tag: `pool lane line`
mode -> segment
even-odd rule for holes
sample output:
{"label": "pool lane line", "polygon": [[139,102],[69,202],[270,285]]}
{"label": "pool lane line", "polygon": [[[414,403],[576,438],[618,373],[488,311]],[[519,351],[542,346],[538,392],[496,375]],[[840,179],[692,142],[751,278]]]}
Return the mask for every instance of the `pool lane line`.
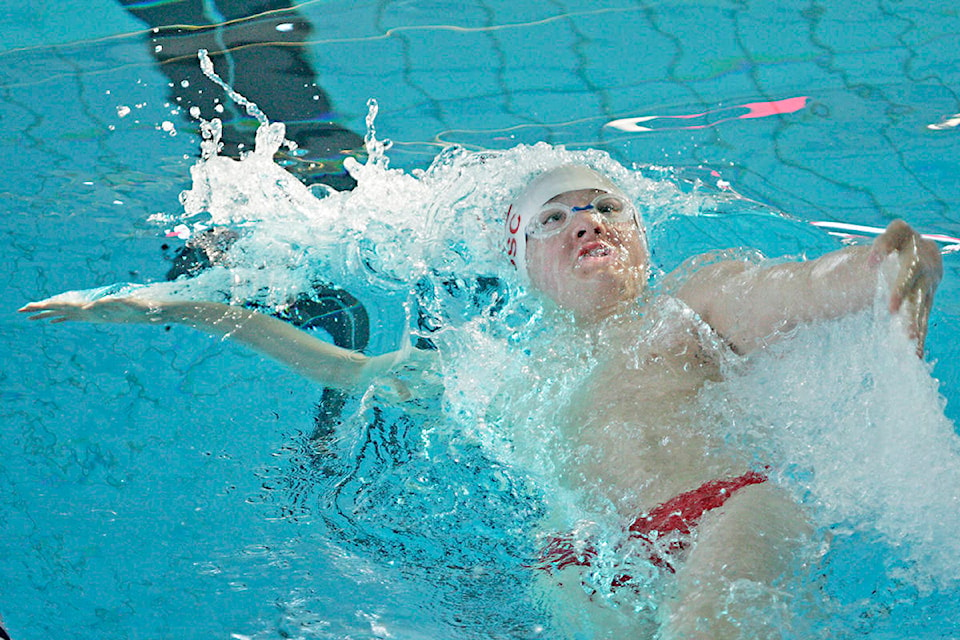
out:
{"label": "pool lane line", "polygon": [[[834,229],[828,233],[845,237],[851,237],[862,234],[879,235],[883,233],[886,229],[882,228],[848,223],[828,221],[810,221],[810,224],[819,228]],[[946,252],[952,252],[960,250],[960,238],[950,236],[942,234],[920,234],[923,238],[943,244],[947,245],[942,250]]]}

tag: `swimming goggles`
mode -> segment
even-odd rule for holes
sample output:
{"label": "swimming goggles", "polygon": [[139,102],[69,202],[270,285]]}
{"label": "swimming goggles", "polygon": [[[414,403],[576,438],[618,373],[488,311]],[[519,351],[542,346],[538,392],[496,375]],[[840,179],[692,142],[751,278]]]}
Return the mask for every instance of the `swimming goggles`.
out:
{"label": "swimming goggles", "polygon": [[552,202],[544,205],[529,224],[526,230],[526,236],[536,238],[545,238],[558,234],[566,228],[578,213],[588,211],[600,218],[606,223],[620,223],[635,220],[635,213],[632,205],[620,196],[608,193],[603,193],[598,196],[588,205],[581,207],[573,207],[567,204]]}

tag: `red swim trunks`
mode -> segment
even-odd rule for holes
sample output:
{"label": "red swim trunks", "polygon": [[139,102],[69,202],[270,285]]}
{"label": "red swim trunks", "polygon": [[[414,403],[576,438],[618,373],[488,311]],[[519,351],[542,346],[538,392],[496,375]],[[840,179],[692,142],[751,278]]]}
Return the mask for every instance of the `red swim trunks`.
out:
{"label": "red swim trunks", "polygon": [[[651,546],[650,560],[653,564],[671,572],[675,571],[667,554],[684,549],[683,540],[674,539],[665,549],[655,547],[654,540],[668,533],[689,534],[705,513],[721,506],[737,491],[747,486],[765,482],[768,477],[758,472],[749,472],[731,479],[709,481],[697,488],[679,495],[659,505],[647,513],[637,518],[627,529],[630,538],[646,540]],[[596,548],[588,544],[577,543],[571,534],[553,536],[542,551],[538,559],[532,566],[548,572],[558,571],[570,566],[590,566],[597,553]],[[614,586],[621,586],[630,576],[622,576],[615,581]]]}

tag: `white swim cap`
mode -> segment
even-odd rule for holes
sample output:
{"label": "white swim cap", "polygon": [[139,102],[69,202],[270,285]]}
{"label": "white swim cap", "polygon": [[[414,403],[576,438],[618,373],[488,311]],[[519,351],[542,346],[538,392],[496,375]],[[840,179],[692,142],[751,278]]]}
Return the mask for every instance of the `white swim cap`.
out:
{"label": "white swim cap", "polygon": [[626,196],[610,179],[589,167],[571,164],[557,167],[540,174],[523,190],[508,209],[506,217],[505,232],[505,250],[511,263],[526,282],[527,272],[525,257],[527,227],[536,215],[549,200],[563,193],[587,189],[595,189],[618,195],[627,200]]}

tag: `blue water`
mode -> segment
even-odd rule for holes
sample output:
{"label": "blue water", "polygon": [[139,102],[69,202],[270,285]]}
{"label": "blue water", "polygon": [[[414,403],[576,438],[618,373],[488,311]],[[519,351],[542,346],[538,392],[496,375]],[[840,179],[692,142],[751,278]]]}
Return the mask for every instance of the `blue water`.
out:
{"label": "blue water", "polygon": [[[485,437],[458,437],[437,421],[348,401],[346,423],[355,433],[330,444],[336,454],[318,465],[304,435],[313,432],[318,389],[256,356],[196,333],[135,327],[39,326],[13,313],[22,303],[60,292],[122,282],[161,282],[177,241],[164,235],[183,215],[179,192],[189,188],[200,142],[193,124],[169,102],[167,82],[148,53],[142,26],[115,3],[97,0],[38,8],[9,2],[0,19],[0,102],[4,262],[0,448],[0,613],[15,638],[550,637],[550,622],[537,613],[522,564],[531,551],[531,533],[543,511],[541,489],[521,467],[509,465]],[[730,225],[724,218],[683,219],[659,228],[662,267],[708,248],[748,244],[797,256],[807,246],[813,256],[838,244],[806,221],[839,221],[877,227],[902,216],[922,231],[960,236],[958,127],[930,128],[960,112],[960,16],[951,3],[887,2],[535,3],[408,2],[300,3],[314,30],[307,50],[342,126],[363,133],[369,97],[378,99],[377,135],[392,140],[390,167],[422,171],[445,146],[503,150],[538,142],[605,151],[620,164],[672,166],[665,174],[686,189],[685,178],[715,181],[714,170],[769,217]],[[911,558],[926,557],[951,569],[950,558],[895,551],[897,537],[855,528],[841,532],[825,562],[825,590],[838,604],[828,625],[837,637],[960,638],[957,587],[910,567]],[[948,419],[955,423],[960,389],[957,257],[949,253],[927,342]],[[375,325],[371,353],[392,349],[403,330],[404,287],[370,284]],[[807,96],[805,107],[787,115],[725,121],[726,107]],[[706,114],[694,119],[650,120],[652,132],[628,134],[603,126],[616,118]],[[926,481],[921,460],[912,460],[919,503],[932,505],[944,474]],[[900,531],[897,508],[864,518]],[[957,509],[929,516],[956,525]],[[920,420],[920,433],[934,433],[937,420]]]}

